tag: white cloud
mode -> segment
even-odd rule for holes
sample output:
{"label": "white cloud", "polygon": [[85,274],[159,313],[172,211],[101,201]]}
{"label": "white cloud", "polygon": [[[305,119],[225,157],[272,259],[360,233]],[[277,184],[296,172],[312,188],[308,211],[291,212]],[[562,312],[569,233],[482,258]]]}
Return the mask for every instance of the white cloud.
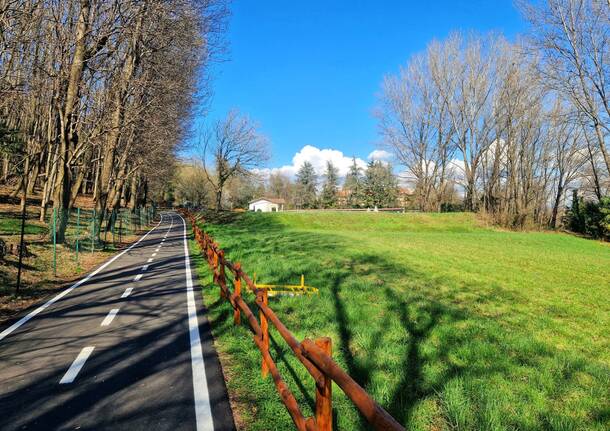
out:
{"label": "white cloud", "polygon": [[[258,170],[259,174],[266,175],[280,173],[294,179],[298,170],[306,161],[312,164],[315,170],[318,175],[323,175],[325,171],[327,162],[331,161],[338,170],[340,176],[344,178],[353,162],[351,157],[344,155],[342,151],[331,149],[320,149],[314,146],[306,145],[292,157],[292,164],[282,166],[278,168],[267,168]],[[366,166],[366,162],[360,158],[356,158],[356,162],[363,170]]]}
{"label": "white cloud", "polygon": [[370,160],[389,161],[392,159],[393,155],[387,151],[383,150],[374,150],[368,155],[367,159]]}

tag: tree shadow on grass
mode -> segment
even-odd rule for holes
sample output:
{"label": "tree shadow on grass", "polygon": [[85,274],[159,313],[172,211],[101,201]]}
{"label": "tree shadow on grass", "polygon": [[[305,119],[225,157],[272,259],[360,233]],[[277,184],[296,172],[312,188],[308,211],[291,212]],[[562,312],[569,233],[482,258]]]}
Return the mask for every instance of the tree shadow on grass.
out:
{"label": "tree shadow on grass", "polygon": [[[406,425],[412,424],[418,407],[425,399],[440,398],[442,411],[443,393],[448,383],[461,379],[485,380],[498,375],[509,382],[517,368],[525,366],[535,368],[559,353],[553,346],[544,346],[535,351],[523,351],[519,344],[508,344],[489,328],[498,328],[497,322],[477,310],[479,305],[498,302],[517,303],[525,301],[518,293],[494,286],[460,280],[453,289],[444,289],[450,282],[436,274],[423,273],[402,262],[396,262],[373,250],[357,249],[343,237],[325,232],[321,234],[288,228],[272,216],[246,214],[235,217],[232,222],[221,225],[211,224],[205,227],[219,242],[230,260],[240,260],[248,275],[257,272],[268,283],[292,283],[305,273],[307,283],[320,288],[319,298],[275,298],[271,306],[289,329],[296,333],[317,335],[325,331],[336,332],[334,356],[350,375],[387,409],[400,422]],[[288,365],[286,380],[301,393],[300,400],[312,405],[310,381],[302,381],[304,374],[293,356],[285,354],[286,349],[273,344],[274,356],[278,362]],[[454,360],[464,350],[470,349],[473,335],[478,339],[476,347],[491,345],[495,355],[502,356],[502,361],[491,360],[489,365],[483,366]],[[546,398],[559,399],[557,389],[576,379],[575,374],[584,368],[575,361],[569,365],[573,376],[566,375],[553,382],[552,388],[545,392]],[[485,410],[479,406],[469,413],[475,416],[473,426],[486,428]],[[505,426],[526,426],[513,416],[509,419],[501,418]],[[428,370],[435,367],[443,370],[431,376]],[[531,340],[531,334],[520,334],[522,340]],[[367,424],[361,419],[358,427],[366,430]],[[470,332],[461,330],[464,325],[470,325]]]}

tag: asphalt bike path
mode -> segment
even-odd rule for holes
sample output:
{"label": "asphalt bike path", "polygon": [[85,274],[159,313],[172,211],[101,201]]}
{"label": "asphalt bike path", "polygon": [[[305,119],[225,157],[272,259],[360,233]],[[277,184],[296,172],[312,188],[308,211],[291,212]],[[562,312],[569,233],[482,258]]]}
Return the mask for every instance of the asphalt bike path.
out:
{"label": "asphalt bike path", "polygon": [[86,277],[33,310],[7,327],[0,327],[0,430],[105,430],[178,430],[214,431],[235,429],[223,377],[202,303],[201,289],[195,287],[188,251],[186,222],[178,213],[169,212],[161,214],[161,221],[137,242]]}

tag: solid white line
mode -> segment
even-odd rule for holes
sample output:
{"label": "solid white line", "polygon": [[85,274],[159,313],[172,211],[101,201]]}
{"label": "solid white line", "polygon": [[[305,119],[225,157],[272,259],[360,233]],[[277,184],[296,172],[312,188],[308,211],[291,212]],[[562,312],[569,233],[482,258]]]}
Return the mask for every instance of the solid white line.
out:
{"label": "solid white line", "polygon": [[143,266],[142,269],[143,272],[147,271],[149,266],[148,264],[147,264]]}
{"label": "solid white line", "polygon": [[28,314],[0,333],[0,341],[2,340],[31,319],[62,298],[71,292],[71,291],[85,283],[116,260],[129,251],[143,240],[162,223],[163,216],[161,219],[156,226],[155,226],[144,235],[136,242],[126,249],[112,258],[85,277],[74,284]]}
{"label": "solid white line", "polygon": [[136,282],[140,280],[142,278],[142,274],[140,274],[142,273],[138,274],[134,277],[134,281],[136,281]]}
{"label": "solid white line", "polygon": [[133,290],[134,289],[130,287],[126,289],[122,295],[121,298],[125,298],[129,296],[132,292]]}
{"label": "solid white line", "polygon": [[73,382],[84,365],[86,361],[94,349],[94,346],[89,346],[83,348],[60,381],[59,380],[59,384],[68,384]]}
{"label": "solid white line", "polygon": [[204,361],[202,352],[196,306],[194,293],[186,231],[186,224],[183,218],[179,215],[182,220],[183,226],[183,232],[187,302],[189,333],[191,348],[191,360],[194,394],[197,431],[213,431],[214,429]]}
{"label": "solid white line", "polygon": [[120,309],[116,308],[115,309],[111,309],[107,315],[104,319],[101,324],[101,326],[109,326],[110,324],[118,313]]}

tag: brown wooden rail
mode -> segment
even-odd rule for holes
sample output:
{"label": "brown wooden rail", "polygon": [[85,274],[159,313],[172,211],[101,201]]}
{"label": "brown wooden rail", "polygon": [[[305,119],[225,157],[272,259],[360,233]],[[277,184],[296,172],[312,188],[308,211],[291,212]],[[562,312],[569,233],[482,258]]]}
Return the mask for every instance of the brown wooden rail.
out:
{"label": "brown wooden rail", "polygon": [[[224,252],[213,239],[197,225],[197,219],[188,210],[182,213],[190,220],[196,241],[205,255],[213,275],[213,280],[220,288],[220,295],[230,302],[234,310],[234,324],[240,325],[242,312],[253,334],[253,341],[262,354],[261,371],[264,378],[270,373],[273,382],[297,429],[303,431],[332,431],[332,382],[334,381],[354,404],[374,429],[396,431],[404,429],[395,419],[373,400],[369,394],[340,367],[332,358],[331,338],[323,338],[312,340],[306,339],[300,342],[291,333],[268,305],[267,290],[257,288],[248,275],[244,272],[239,263],[232,263],[225,257]],[[301,411],[294,396],[282,378],[269,351],[269,342],[268,325],[271,322],[299,360],[305,367],[314,380],[316,393],[315,417],[306,418]],[[259,310],[259,320],[242,297],[242,281],[256,296],[256,304]],[[229,289],[227,282],[227,269],[232,279],[233,291]]]}

